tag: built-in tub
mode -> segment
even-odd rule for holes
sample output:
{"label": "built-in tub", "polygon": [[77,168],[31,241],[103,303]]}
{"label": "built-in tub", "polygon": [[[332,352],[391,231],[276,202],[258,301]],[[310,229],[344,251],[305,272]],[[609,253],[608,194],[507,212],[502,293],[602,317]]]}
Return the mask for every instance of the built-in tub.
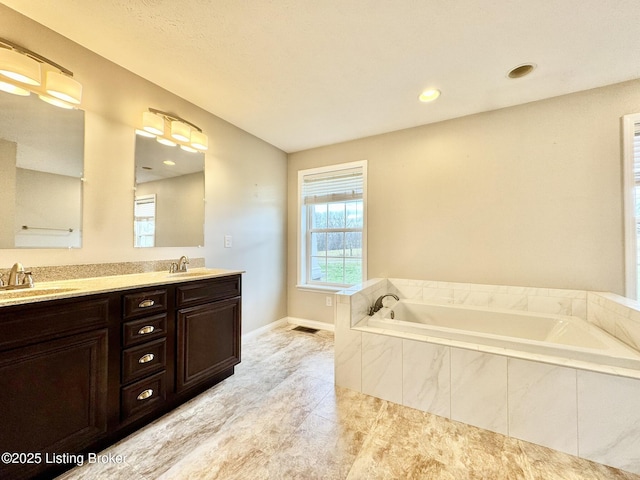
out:
{"label": "built-in tub", "polygon": [[466,306],[434,304],[402,299],[394,304],[387,300],[389,306],[364,319],[359,326],[393,332],[400,332],[479,345],[485,345],[530,353],[577,360],[625,368],[640,369],[640,353],[593,325],[577,317]]}
{"label": "built-in tub", "polygon": [[[640,303],[610,293],[496,285],[461,284],[429,280],[383,279],[371,280],[337,294],[335,317],[335,379],[337,385],[401,405],[640,474],[640,408]],[[385,307],[371,317],[368,312],[378,298],[392,293],[402,299],[396,303],[388,295],[384,300]]]}

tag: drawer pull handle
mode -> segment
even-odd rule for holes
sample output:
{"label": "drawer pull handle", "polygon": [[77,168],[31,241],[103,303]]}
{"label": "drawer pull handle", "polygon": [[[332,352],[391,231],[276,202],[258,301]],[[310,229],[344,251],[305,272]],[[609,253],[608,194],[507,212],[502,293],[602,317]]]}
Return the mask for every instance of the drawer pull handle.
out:
{"label": "drawer pull handle", "polygon": [[154,333],[155,327],[153,326],[145,326],[141,328],[140,328],[138,332],[139,335],[143,335],[152,333],[153,331]]}
{"label": "drawer pull handle", "polygon": [[146,389],[137,396],[137,400],[144,400],[152,396],[154,392],[153,389]]}
{"label": "drawer pull handle", "polygon": [[151,299],[146,299],[142,301],[138,304],[139,308],[147,308],[153,306],[155,303],[155,301]]}
{"label": "drawer pull handle", "polygon": [[150,353],[148,353],[139,358],[138,362],[141,364],[147,363],[153,360],[154,358],[154,354]]}

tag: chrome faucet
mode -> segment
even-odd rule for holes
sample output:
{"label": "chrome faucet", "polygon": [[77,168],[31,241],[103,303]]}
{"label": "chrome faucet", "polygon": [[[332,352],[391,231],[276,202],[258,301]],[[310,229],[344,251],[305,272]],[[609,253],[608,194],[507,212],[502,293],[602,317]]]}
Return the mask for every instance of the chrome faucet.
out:
{"label": "chrome faucet", "polygon": [[399,301],[399,297],[397,295],[393,294],[386,294],[381,296],[375,301],[374,305],[370,307],[369,312],[370,317],[372,315],[378,311],[383,307],[383,302],[382,304],[383,299],[389,296],[393,297],[396,301]]}
{"label": "chrome faucet", "polygon": [[23,265],[20,263],[15,263],[12,268],[9,275],[8,284],[10,286],[16,286],[21,284],[21,280],[20,275],[24,276],[25,272]]}
{"label": "chrome faucet", "polygon": [[188,268],[187,266],[189,263],[189,257],[182,255],[178,261],[178,270],[181,272],[187,272]]}
{"label": "chrome faucet", "polygon": [[25,270],[22,264],[18,262],[14,264],[10,271],[8,280],[5,285],[2,279],[2,275],[0,275],[0,288],[4,290],[6,289],[29,288],[34,286],[34,284],[31,271],[25,271]]}

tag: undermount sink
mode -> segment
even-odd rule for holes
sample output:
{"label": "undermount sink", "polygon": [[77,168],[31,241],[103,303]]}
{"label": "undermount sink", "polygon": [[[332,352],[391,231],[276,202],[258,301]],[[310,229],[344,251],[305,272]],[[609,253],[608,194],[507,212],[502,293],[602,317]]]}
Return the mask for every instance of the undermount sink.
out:
{"label": "undermount sink", "polygon": [[17,298],[34,297],[48,295],[53,295],[67,292],[77,290],[76,288],[56,287],[44,287],[40,288],[37,287],[33,288],[28,288],[12,289],[0,290],[0,300],[4,299]]}
{"label": "undermount sink", "polygon": [[193,277],[209,275],[212,273],[216,273],[209,270],[205,271],[192,271],[182,272],[168,273],[167,276],[170,277],[176,278],[187,277]]}

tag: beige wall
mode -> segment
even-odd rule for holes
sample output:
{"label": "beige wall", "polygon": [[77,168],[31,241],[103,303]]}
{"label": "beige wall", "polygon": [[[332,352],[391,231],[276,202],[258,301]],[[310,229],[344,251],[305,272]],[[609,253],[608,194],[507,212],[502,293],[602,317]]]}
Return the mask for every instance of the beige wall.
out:
{"label": "beige wall", "polygon": [[204,245],[203,235],[204,207],[203,195],[204,189],[204,176],[202,172],[172,177],[165,179],[137,184],[136,191],[137,196],[156,194],[155,245],[159,246],[186,245]]}
{"label": "beige wall", "polygon": [[[207,266],[247,270],[243,280],[243,331],[247,332],[286,315],[286,154],[270,145],[95,54],[0,4],[0,29],[2,36],[69,68],[83,85],[83,108],[85,112],[85,172],[83,218],[83,248],[70,250],[2,250],[0,267],[3,271],[16,261],[32,266],[148,260],[177,258],[184,254],[194,257],[205,257]],[[133,245],[134,127],[138,126],[142,113],[148,106],[175,113],[201,127],[209,136],[210,147],[205,157],[206,202],[205,211],[205,248],[169,248],[135,249]],[[234,235],[233,249],[222,248],[224,233]]]}
{"label": "beige wall", "polygon": [[[16,189],[18,193],[15,199],[16,216],[13,229],[15,241],[10,244],[11,249],[15,246],[30,248],[35,248],[43,246],[55,246],[63,248],[77,247],[81,245],[81,214],[82,182],[79,178],[20,168],[16,168]],[[23,225],[30,226],[28,230],[22,230]]]}
{"label": "beige wall", "polygon": [[13,246],[15,241],[15,233],[13,227],[15,223],[16,207],[15,201],[16,187],[16,168],[17,144],[6,140],[0,139],[0,172],[3,172],[0,176],[0,248],[7,246]]}
{"label": "beige wall", "polygon": [[[288,314],[331,323],[333,310],[324,306],[325,294],[303,292],[296,289],[296,182],[298,169],[368,159],[368,278],[387,277],[609,291],[624,295],[623,230],[621,176],[621,116],[640,111],[640,80],[550,99],[293,154],[289,155],[288,272]],[[437,108],[436,103],[424,108]]]}

